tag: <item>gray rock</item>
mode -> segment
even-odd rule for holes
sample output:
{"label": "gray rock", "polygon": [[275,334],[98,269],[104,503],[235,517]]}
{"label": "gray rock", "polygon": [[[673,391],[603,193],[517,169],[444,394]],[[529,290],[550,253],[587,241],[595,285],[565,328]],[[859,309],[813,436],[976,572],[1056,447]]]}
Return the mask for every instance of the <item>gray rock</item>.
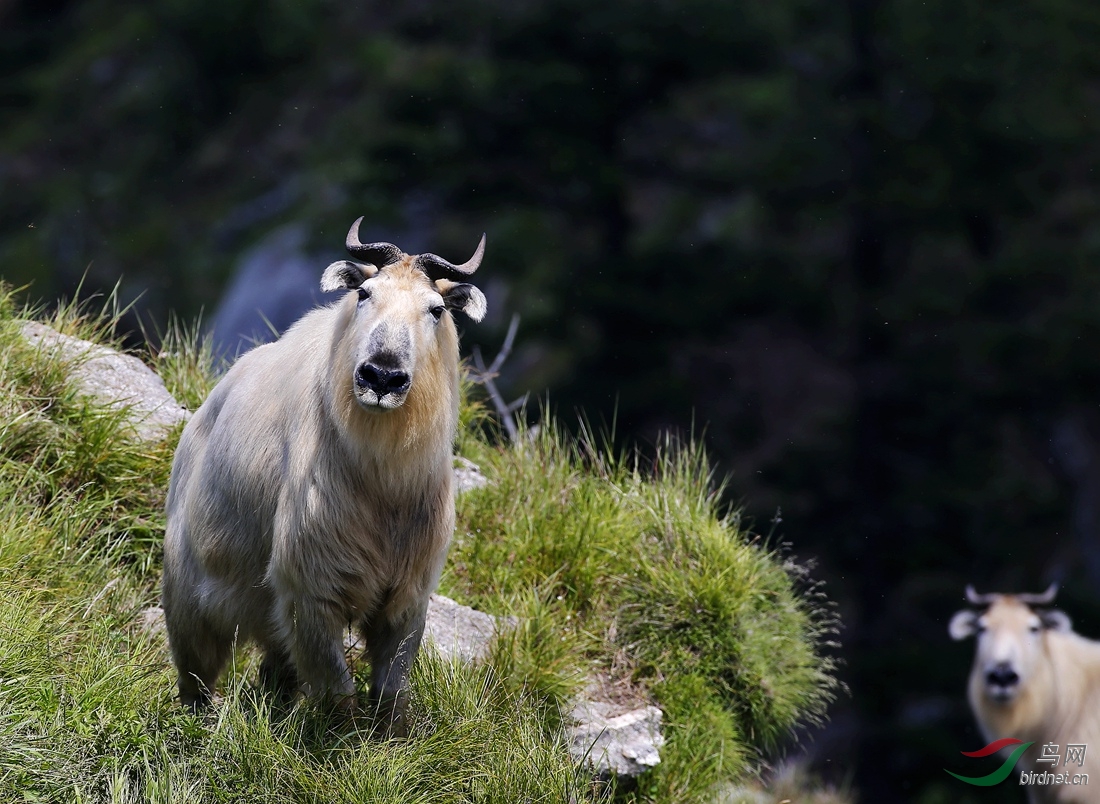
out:
{"label": "gray rock", "polygon": [[456,456],[454,470],[454,489],[456,494],[462,493],[486,486],[490,482],[481,472],[479,467],[471,461],[460,456]]}
{"label": "gray rock", "polygon": [[137,439],[147,442],[159,441],[178,423],[191,416],[168,392],[159,376],[138,358],[80,339],[59,333],[46,325],[36,322],[25,322],[21,329],[24,339],[38,348],[59,353],[64,360],[73,362],[72,377],[84,394],[109,407],[116,409],[126,408]]}
{"label": "gray rock", "polygon": [[291,224],[274,230],[243,254],[220,303],[214,313],[210,332],[215,356],[231,360],[257,344],[274,340],[304,314],[318,305],[335,300],[339,295],[322,293],[319,288],[321,274],[327,264],[340,256],[336,251],[315,256],[306,252],[307,229],[301,224]]}
{"label": "gray rock", "polygon": [[444,659],[457,659],[464,662],[476,662],[486,658],[498,627],[497,618],[458,603],[442,595],[433,594],[430,600],[425,629],[425,641],[431,643]]}
{"label": "gray rock", "polygon": [[152,606],[141,611],[136,621],[136,625],[140,631],[155,635],[167,633],[163,608],[159,606]]}
{"label": "gray rock", "polygon": [[[442,595],[434,594],[430,597],[424,633],[424,645],[430,645],[445,659],[471,663],[484,660],[488,655],[492,640],[498,629],[498,618],[463,605]],[[357,634],[351,631],[345,638],[345,647],[349,649],[361,649],[363,645]],[[510,618],[504,618],[501,625],[508,626]]]}
{"label": "gray rock", "polygon": [[625,711],[610,703],[582,700],[577,703],[571,713],[572,721],[570,753],[578,764],[584,764],[601,776],[613,774],[624,776],[637,776],[660,763],[659,749],[665,743],[661,732],[662,710],[652,705]]}

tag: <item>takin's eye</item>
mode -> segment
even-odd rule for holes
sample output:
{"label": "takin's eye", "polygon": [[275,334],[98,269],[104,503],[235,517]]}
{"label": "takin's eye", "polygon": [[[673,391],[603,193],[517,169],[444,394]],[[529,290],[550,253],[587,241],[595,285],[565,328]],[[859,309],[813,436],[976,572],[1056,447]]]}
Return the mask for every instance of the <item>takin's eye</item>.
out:
{"label": "takin's eye", "polygon": [[433,306],[429,311],[430,313],[436,321],[439,321],[442,315],[445,310],[445,306],[441,305]]}
{"label": "takin's eye", "polygon": [[361,286],[357,289],[358,297],[359,301],[363,301],[370,298],[370,292],[366,287]]}

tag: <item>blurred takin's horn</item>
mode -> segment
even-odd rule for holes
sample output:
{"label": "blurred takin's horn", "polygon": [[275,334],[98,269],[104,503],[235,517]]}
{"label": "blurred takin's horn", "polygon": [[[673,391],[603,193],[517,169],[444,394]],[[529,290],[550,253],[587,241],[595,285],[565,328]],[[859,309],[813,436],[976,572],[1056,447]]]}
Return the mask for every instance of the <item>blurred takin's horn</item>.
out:
{"label": "blurred takin's horn", "polygon": [[1037,605],[1041,606],[1050,605],[1055,599],[1058,589],[1058,585],[1055,581],[1045,591],[1039,594],[1029,594],[1027,593],[1015,595],[1018,600],[1029,605]]}
{"label": "blurred takin's horn", "polygon": [[468,261],[460,265],[456,265],[434,254],[427,253],[417,256],[415,264],[432,280],[445,279],[460,281],[468,279],[478,268],[482,260],[484,253],[486,238],[484,233],[475,252]]}
{"label": "blurred takin's horn", "polygon": [[982,594],[977,593],[972,585],[967,585],[966,590],[966,599],[971,605],[980,606],[989,606],[1000,596],[996,593]]}
{"label": "blurred takin's horn", "polygon": [[395,245],[383,242],[364,244],[359,240],[359,229],[364,217],[360,216],[352,225],[346,238],[346,248],[349,253],[361,261],[369,263],[379,268],[383,267],[399,260],[403,252]]}

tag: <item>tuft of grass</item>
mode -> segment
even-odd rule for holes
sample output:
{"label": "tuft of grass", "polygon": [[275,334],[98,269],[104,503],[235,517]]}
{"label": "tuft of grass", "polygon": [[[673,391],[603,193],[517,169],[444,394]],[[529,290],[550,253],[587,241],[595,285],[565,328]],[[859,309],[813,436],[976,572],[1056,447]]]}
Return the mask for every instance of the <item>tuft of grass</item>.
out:
{"label": "tuft of grass", "polygon": [[0,799],[45,801],[330,802],[560,802],[583,799],[585,789],[559,743],[547,737],[535,711],[521,698],[509,695],[488,667],[472,668],[446,663],[426,651],[413,674],[411,710],[416,737],[408,742],[380,741],[356,729],[336,730],[308,705],[299,705],[287,715],[276,714],[239,669],[231,675],[218,710],[206,721],[185,713],[173,700],[164,641],[136,633],[122,617],[88,618],[41,590],[23,590],[0,603],[0,632],[6,636],[0,655]]}
{"label": "tuft of grass", "polygon": [[215,357],[211,340],[201,327],[201,321],[189,325],[173,317],[162,334],[158,332],[153,338],[146,337],[147,342],[160,344],[159,348],[147,355],[147,359],[164,382],[167,389],[180,404],[192,412],[198,408],[215,385],[220,372],[225,366]]}
{"label": "tuft of grass", "polygon": [[549,731],[558,732],[564,724],[563,711],[584,685],[588,662],[584,658],[593,646],[592,637],[577,627],[579,620],[571,616],[561,600],[541,587],[533,587],[496,606],[494,610],[508,610],[515,619],[515,624],[504,623],[494,642],[489,661],[510,693],[524,696],[536,704]]}
{"label": "tuft of grass", "polygon": [[[174,701],[174,676],[163,635],[145,633],[134,623],[158,595],[164,499],[177,430],[158,445],[136,444],[120,412],[97,407],[69,384],[70,366],[59,356],[28,347],[19,333],[20,321],[44,314],[18,306],[14,290],[0,284],[0,575],[6,582],[0,605],[0,799],[57,802],[582,802],[617,798],[665,803],[706,800],[725,782],[746,780],[762,753],[773,751],[794,728],[820,718],[835,689],[831,663],[821,654],[832,620],[795,565],[741,531],[736,516],[722,516],[707,460],[697,445],[668,442],[650,464],[616,454],[589,435],[571,440],[550,419],[509,446],[486,436],[487,410],[469,399],[463,403],[457,450],[480,464],[492,483],[459,499],[459,523],[442,591],[491,612],[518,616],[516,627],[503,630],[483,667],[456,666],[425,650],[412,673],[409,741],[374,739],[354,725],[339,726],[305,702],[281,711],[253,688],[257,658],[252,650],[238,650],[216,709],[197,719]],[[561,715],[593,672],[655,697],[666,711],[663,762],[630,792],[595,787],[570,763]],[[184,405],[195,409],[214,385],[216,365],[197,328],[173,323],[161,337],[161,348],[144,356]],[[110,297],[101,313],[86,304],[65,303],[47,317],[59,331],[111,344],[118,307]],[[365,688],[366,668],[358,667],[356,680]]]}

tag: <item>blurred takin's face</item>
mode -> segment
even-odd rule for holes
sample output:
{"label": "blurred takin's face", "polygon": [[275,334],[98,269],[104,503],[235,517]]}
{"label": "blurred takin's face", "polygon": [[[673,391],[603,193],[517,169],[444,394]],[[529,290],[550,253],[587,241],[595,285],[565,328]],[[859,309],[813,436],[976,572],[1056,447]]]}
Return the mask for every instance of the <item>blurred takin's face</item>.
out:
{"label": "blurred takin's face", "polygon": [[1021,690],[1033,676],[1045,650],[1045,633],[1050,630],[1067,631],[1071,628],[1068,618],[1061,611],[1051,610],[1037,612],[1011,595],[1000,595],[984,611],[964,610],[954,614],[949,627],[950,636],[958,641],[976,635],[977,643],[974,669],[979,675],[983,696],[993,703],[1008,704],[1017,698]]}

